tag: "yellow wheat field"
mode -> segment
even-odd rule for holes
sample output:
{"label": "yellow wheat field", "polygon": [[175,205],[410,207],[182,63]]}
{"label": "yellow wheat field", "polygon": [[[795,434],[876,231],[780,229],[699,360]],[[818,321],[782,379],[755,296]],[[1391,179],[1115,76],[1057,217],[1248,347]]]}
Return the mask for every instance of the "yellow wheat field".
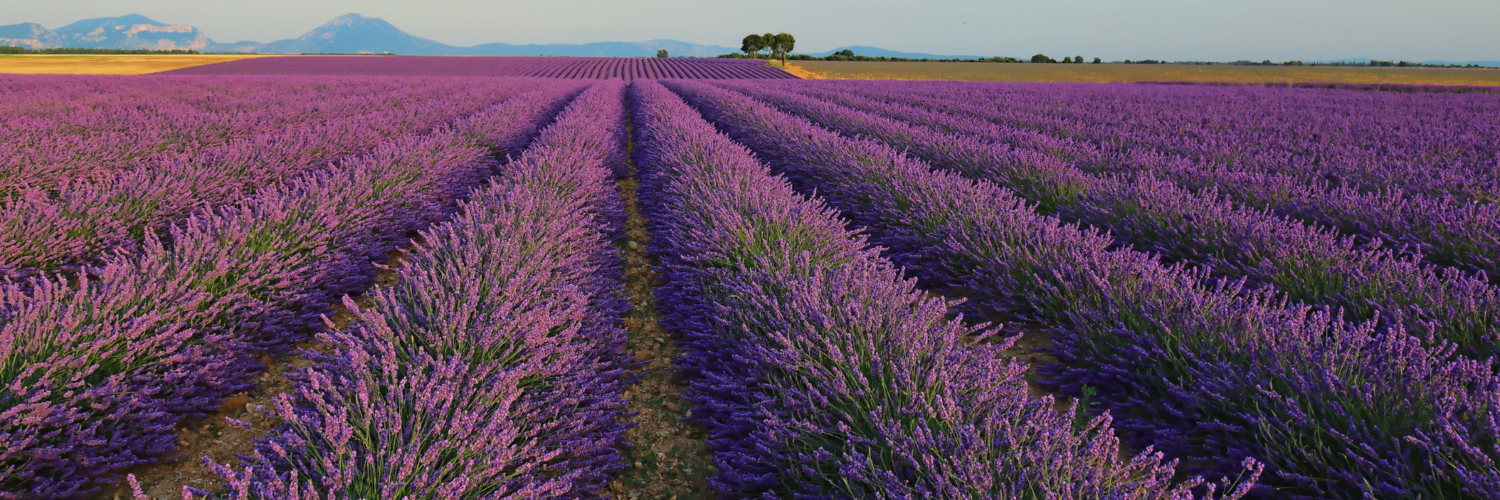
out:
{"label": "yellow wheat field", "polygon": [[266,56],[259,55],[63,55],[0,55],[0,73],[23,74],[74,74],[127,75],[146,74],[202,65]]}
{"label": "yellow wheat field", "polygon": [[804,78],[904,80],[941,80],[1063,82],[1203,81],[1280,83],[1295,82],[1410,84],[1500,86],[1500,69],[1469,69],[1278,66],[1227,66],[1108,64],[1029,64],[921,62],[809,61],[794,61],[788,70]]}

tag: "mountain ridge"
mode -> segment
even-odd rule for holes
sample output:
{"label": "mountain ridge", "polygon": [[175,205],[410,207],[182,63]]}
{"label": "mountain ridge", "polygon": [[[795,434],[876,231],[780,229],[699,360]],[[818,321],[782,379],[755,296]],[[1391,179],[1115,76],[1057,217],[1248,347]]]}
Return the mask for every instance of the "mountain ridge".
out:
{"label": "mountain ridge", "polygon": [[468,47],[453,46],[408,34],[383,19],[352,13],[336,17],[298,37],[269,42],[243,41],[224,43],[213,41],[195,27],[162,23],[138,14],[80,20],[55,30],[49,30],[35,22],[0,26],[0,45],[11,45],[37,49],[62,47],[83,48],[174,50],[197,50],[201,52],[290,54],[307,53],[386,53],[408,55],[477,55],[629,57],[651,57],[660,49],[667,49],[670,54],[678,56],[712,57],[738,51],[734,48],[661,39],[638,42],[599,42],[579,44],[525,44],[489,43]]}

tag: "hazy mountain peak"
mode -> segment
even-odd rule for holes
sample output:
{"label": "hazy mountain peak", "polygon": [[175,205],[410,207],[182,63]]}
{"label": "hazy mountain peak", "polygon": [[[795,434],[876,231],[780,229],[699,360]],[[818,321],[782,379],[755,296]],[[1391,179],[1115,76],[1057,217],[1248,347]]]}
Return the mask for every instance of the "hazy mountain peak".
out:
{"label": "hazy mountain peak", "polygon": [[62,39],[56,33],[36,23],[22,23],[13,25],[0,26],[0,45],[15,46],[37,49],[49,48],[61,45]]}
{"label": "hazy mountain peak", "polygon": [[138,14],[129,14],[124,16],[87,19],[78,21],[55,30],[58,34],[66,37],[76,34],[94,32],[102,28],[106,29],[111,27],[140,25],[163,26],[167,25]]}

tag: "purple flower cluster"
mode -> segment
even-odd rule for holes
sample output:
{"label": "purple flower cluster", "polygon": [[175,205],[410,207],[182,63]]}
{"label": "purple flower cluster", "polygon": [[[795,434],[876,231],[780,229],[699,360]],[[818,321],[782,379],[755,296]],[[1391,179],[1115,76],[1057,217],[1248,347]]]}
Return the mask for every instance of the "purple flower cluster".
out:
{"label": "purple flower cluster", "polygon": [[937,171],[875,140],[850,140],[745,97],[704,83],[681,81],[668,84],[712,121],[807,193],[816,192],[888,249],[888,255],[937,287],[957,287],[973,295],[982,311],[1048,321],[1060,364],[1042,367],[1051,387],[1076,395],[1092,389],[1114,415],[1117,429],[1138,444],[1153,445],[1197,470],[1234,473],[1248,457],[1268,466],[1259,492],[1283,497],[1352,498],[1372,497],[1487,498],[1500,489],[1500,378],[1493,374],[1492,363],[1454,357],[1452,345],[1428,345],[1397,328],[1377,332],[1370,323],[1350,325],[1335,314],[1288,302],[1267,291],[1247,292],[1232,284],[1205,285],[1206,272],[1163,265],[1144,253],[1115,249],[1109,237],[1041,216],[1014,195],[996,185]]}
{"label": "purple flower cluster", "polygon": [[[1158,173],[1193,191],[1215,190],[1233,201],[1413,251],[1436,264],[1496,275],[1500,272],[1500,207],[1495,202],[1500,154],[1500,128],[1485,118],[1499,112],[1493,95],[1382,95],[1316,90],[1241,90],[1204,88],[1159,88],[1113,85],[979,85],[924,83],[868,84],[842,82],[817,86],[838,93],[856,93],[887,102],[902,103],[949,115],[968,132],[994,141],[1065,158],[1088,172],[1144,171]],[[1434,183],[1450,186],[1458,193],[1423,187]]]}
{"label": "purple flower cluster", "polygon": [[[823,204],[802,197],[744,150],[717,132],[681,100],[655,82],[636,82],[632,89],[643,200],[653,225],[652,252],[660,257],[666,284],[658,292],[667,309],[666,324],[687,337],[679,365],[691,385],[684,395],[698,405],[690,418],[707,427],[719,474],[709,481],[727,497],[858,498],[1191,498],[1196,487],[1234,499],[1250,488],[1260,469],[1252,463],[1243,484],[1208,484],[1198,477],[1173,485],[1173,466],[1149,449],[1130,460],[1122,459],[1107,413],[1078,428],[1071,413],[1054,411],[1051,397],[1029,398],[1023,375],[1027,366],[1000,354],[1015,340],[970,344],[996,334],[945,318],[950,302],[926,296]],[[806,146],[799,135],[785,137],[790,148]]]}
{"label": "purple flower cluster", "polygon": [[1298,82],[1211,82],[1189,81],[1142,81],[1133,83],[1142,84],[1167,85],[1197,85],[1233,87],[1305,88],[1380,91],[1418,93],[1438,92],[1500,94],[1500,87],[1487,86],[1419,84],[1367,83]]}
{"label": "purple flower cluster", "polygon": [[201,75],[377,75],[410,76],[422,75],[594,79],[620,79],[624,80],[670,78],[693,79],[797,79],[794,75],[758,60],[728,59],[677,59],[609,57],[452,57],[406,56],[395,58],[355,56],[319,56],[315,57],[280,57],[249,59],[174,70],[164,74]]}
{"label": "purple flower cluster", "polygon": [[28,76],[0,75],[0,87],[11,93],[0,111],[0,118],[13,136],[0,147],[0,192],[9,195],[28,189],[55,191],[72,182],[100,180],[121,170],[188,160],[199,152],[255,137],[285,135],[317,125],[318,121],[347,119],[413,102],[426,103],[438,97],[472,88],[467,82],[435,78],[376,81],[370,78],[344,77],[327,79],[248,77],[213,77],[173,78],[150,76],[127,78],[95,76]]}
{"label": "purple flower cluster", "polygon": [[170,246],[148,233],[139,253],[113,255],[101,266],[84,269],[75,278],[44,276],[0,287],[0,356],[4,367],[0,398],[0,498],[72,497],[85,495],[126,467],[146,462],[174,448],[172,426],[181,418],[207,415],[227,395],[250,387],[250,376],[261,368],[252,358],[258,349],[283,349],[313,330],[336,297],[368,287],[377,270],[373,264],[405,241],[404,235],[445,217],[468,190],[493,173],[495,146],[510,148],[527,143],[582,87],[559,81],[507,99],[432,135],[414,134],[377,146],[369,153],[258,192],[232,204],[198,212],[168,232]]}
{"label": "purple flower cluster", "polygon": [[[251,195],[260,187],[285,182],[370,151],[383,144],[416,132],[427,132],[510,95],[536,87],[540,81],[486,81],[461,85],[441,79],[413,79],[392,96],[371,96],[354,83],[363,78],[347,78],[340,81],[349,97],[331,96],[319,106],[270,106],[275,125],[243,137],[228,137],[215,146],[127,161],[131,165],[80,173],[64,169],[50,178],[37,178],[31,187],[17,186],[14,196],[0,201],[0,275],[16,278],[42,271],[75,270],[83,264],[95,264],[111,250],[135,252],[147,231],[160,235],[195,211],[233,203]],[[152,130],[164,137],[176,137],[180,131],[159,124],[158,115],[133,115],[118,125],[131,130]],[[188,109],[167,118],[184,118],[188,129],[200,121],[233,121],[234,114]],[[60,168],[44,154],[33,162],[16,166],[17,170]],[[116,142],[143,139],[102,135],[89,137],[86,142]],[[318,101],[304,92],[290,92],[282,99]],[[267,97],[258,94],[243,105],[265,104]],[[381,91],[389,82],[369,81],[369,86]],[[245,81],[247,87],[259,86],[257,79],[231,78]],[[194,78],[211,87],[219,78]],[[293,78],[307,88],[316,85],[310,80]],[[86,120],[68,125],[87,128],[93,124]],[[112,109],[129,108],[129,104],[115,102]],[[66,150],[54,144],[53,154]],[[169,82],[192,79],[170,78]]]}
{"label": "purple flower cluster", "polygon": [[1037,204],[1037,211],[1109,231],[1115,239],[1173,260],[1200,264],[1216,277],[1247,278],[1255,285],[1269,285],[1288,298],[1321,306],[1342,308],[1347,319],[1361,321],[1380,317],[1387,324],[1402,324],[1413,334],[1426,339],[1450,341],[1480,360],[1500,349],[1500,290],[1481,280],[1373,245],[1362,246],[1330,229],[1309,226],[1221,199],[1213,190],[1198,195],[1153,175],[1114,174],[1090,175],[1055,157],[986,142],[950,131],[962,129],[968,124],[949,115],[905,107],[858,96],[816,94],[849,107],[750,82],[721,84],[842,134],[873,137],[912,156],[973,179],[992,181]]}
{"label": "purple flower cluster", "polygon": [[392,288],[377,288],[367,309],[344,299],[359,321],[349,329],[319,335],[336,352],[316,356],[322,363],[291,375],[300,382],[296,394],[279,396],[273,412],[287,423],[258,444],[243,473],[215,463],[236,498],[589,498],[625,465],[619,453],[626,443],[623,391],[633,378],[620,317],[626,311],[619,258],[609,241],[621,231],[623,207],[613,181],[625,144],[624,83],[598,83],[578,97],[517,161],[463,204],[455,218],[422,233],[425,242],[412,251]]}

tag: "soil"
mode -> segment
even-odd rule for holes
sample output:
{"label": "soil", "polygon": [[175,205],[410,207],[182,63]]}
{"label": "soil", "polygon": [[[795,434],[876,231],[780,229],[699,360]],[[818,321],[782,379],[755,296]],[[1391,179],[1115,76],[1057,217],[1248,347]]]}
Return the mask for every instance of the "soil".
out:
{"label": "soil", "polygon": [[[202,457],[212,458],[215,462],[238,470],[243,467],[237,456],[252,454],[255,440],[264,437],[282,422],[280,418],[259,410],[270,406],[278,395],[291,393],[296,385],[284,376],[290,367],[306,368],[313,364],[300,354],[304,351],[328,353],[329,348],[315,341],[296,344],[296,350],[277,357],[263,356],[259,359],[268,369],[257,377],[257,386],[248,392],[235,394],[208,418],[183,423],[178,426],[178,450],[173,454],[159,458],[157,463],[141,467],[128,472],[135,476],[143,491],[151,499],[185,499],[184,486],[216,494],[224,492],[224,479],[207,466]],[[396,281],[395,270],[403,265],[406,254],[402,249],[391,254],[376,278],[376,286],[393,286]],[[93,498],[103,500],[131,499],[133,494],[127,479],[122,478],[117,485],[105,489]],[[337,329],[345,328],[354,320],[353,316],[342,303],[334,304],[334,314],[329,318]],[[363,307],[370,306],[367,296],[354,296],[355,302]],[[230,424],[228,417],[251,425],[249,430]]]}
{"label": "soil", "polygon": [[601,495],[618,500],[677,500],[713,498],[714,494],[704,479],[715,474],[711,454],[704,443],[705,431],[699,426],[684,422],[694,407],[680,397],[685,384],[679,379],[673,360],[679,351],[674,335],[660,325],[661,315],[656,306],[654,291],[661,284],[654,271],[647,248],[650,238],[646,219],[639,208],[636,193],[639,184],[633,164],[630,168],[631,178],[618,181],[619,190],[625,201],[628,216],[626,238],[619,245],[625,260],[626,291],[635,308],[623,321],[629,331],[628,346],[638,360],[648,364],[640,375],[640,382],[623,394],[629,402],[627,410],[633,413],[636,426],[626,432],[631,445],[626,455],[632,467],[622,472]]}

